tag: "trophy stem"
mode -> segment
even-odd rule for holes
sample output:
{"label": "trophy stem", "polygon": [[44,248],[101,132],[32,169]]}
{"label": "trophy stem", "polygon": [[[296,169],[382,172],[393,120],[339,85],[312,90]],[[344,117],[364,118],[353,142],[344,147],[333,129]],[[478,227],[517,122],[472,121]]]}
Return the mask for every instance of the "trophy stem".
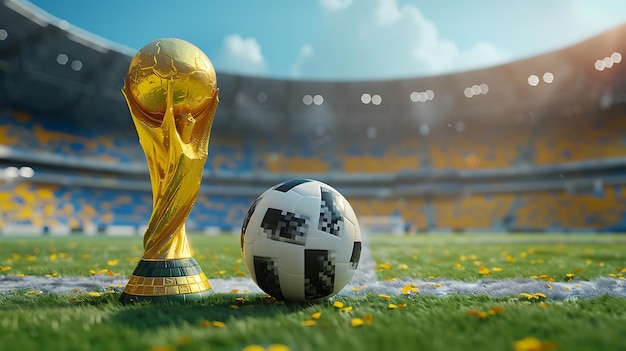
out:
{"label": "trophy stem", "polygon": [[164,302],[168,301],[186,303],[184,302],[201,301],[211,294],[211,286],[201,268],[193,258],[185,258],[181,259],[155,260],[140,259],[119,300],[125,304],[147,301],[152,302]]}

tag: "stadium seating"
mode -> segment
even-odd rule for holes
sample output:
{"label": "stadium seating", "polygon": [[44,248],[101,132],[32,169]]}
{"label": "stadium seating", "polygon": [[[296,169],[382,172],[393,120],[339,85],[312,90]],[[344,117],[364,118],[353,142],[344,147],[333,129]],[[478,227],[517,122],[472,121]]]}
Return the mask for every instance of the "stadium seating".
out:
{"label": "stadium seating", "polygon": [[[115,190],[40,184],[24,182],[11,186],[6,185],[0,188],[0,227],[9,223],[24,224],[42,228],[51,228],[57,226],[67,226],[73,230],[83,230],[87,228],[101,229],[110,225],[141,228],[147,225],[152,209],[152,197],[148,192]],[[251,203],[247,197],[208,196],[200,194],[187,222],[188,229],[195,230],[211,227],[229,231],[240,226]]]}
{"label": "stadium seating", "polygon": [[495,230],[504,228],[503,223],[506,219],[508,215],[514,200],[514,194],[492,194],[488,195],[478,194],[455,197],[440,197],[433,199],[432,203],[436,228],[440,228],[459,231],[468,230]]}
{"label": "stadium seating", "polygon": [[541,165],[556,164],[570,162],[601,159],[615,157],[626,157],[626,151],[626,120],[623,113],[618,110],[601,113],[582,113],[569,116],[552,116],[542,119],[535,130],[535,141],[534,145],[535,155],[535,163]]}
{"label": "stadium seating", "polygon": [[432,166],[436,169],[450,169],[463,170],[481,168],[503,168],[515,165],[523,160],[523,151],[527,146],[531,129],[531,123],[514,122],[504,123],[500,121],[476,121],[472,123],[463,124],[463,128],[456,128],[452,125],[440,127],[434,130],[428,138],[430,156],[432,160]]}
{"label": "stadium seating", "polygon": [[624,200],[625,191],[619,187],[604,187],[601,192],[593,193],[574,194],[561,191],[549,192],[530,192],[519,195],[519,205],[515,213],[515,221],[514,228],[518,230],[551,230],[555,231],[570,230],[587,230],[610,229],[620,224],[626,212],[626,204]]}

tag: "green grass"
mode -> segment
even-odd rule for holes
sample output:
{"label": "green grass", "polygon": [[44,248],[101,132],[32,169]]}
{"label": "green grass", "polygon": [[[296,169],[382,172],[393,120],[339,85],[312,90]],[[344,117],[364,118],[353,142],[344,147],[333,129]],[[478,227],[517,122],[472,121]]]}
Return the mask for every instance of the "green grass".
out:
{"label": "green grass", "polygon": [[[218,293],[204,303],[193,305],[145,305],[123,306],[118,303],[119,292],[107,292],[98,297],[85,294],[52,294],[27,291],[14,291],[0,295],[0,350],[241,350],[250,345],[282,344],[294,350],[514,350],[514,342],[531,336],[560,350],[625,350],[626,298],[605,296],[591,299],[558,301],[547,299],[530,300],[520,296],[501,297],[457,295],[442,297],[417,294],[385,298],[372,294],[360,296],[343,296],[316,304],[291,304],[277,303],[260,294]],[[626,267],[626,237],[589,235],[502,236],[488,235],[411,236],[410,237],[372,236],[369,240],[379,279],[390,277],[410,277],[424,280],[431,276],[462,280],[502,279],[545,274],[557,280],[569,279],[564,274],[576,272],[574,279],[587,280],[611,275],[616,279],[623,275],[622,267]],[[0,265],[4,274],[90,276],[90,270],[104,271],[129,276],[141,254],[141,238],[76,237],[19,239],[0,237]],[[209,278],[233,277],[245,272],[240,256],[237,236],[192,236],[193,254]],[[350,324],[358,318],[372,321],[356,328]],[[322,315],[310,327],[305,325],[317,311]],[[478,270],[481,265],[490,269],[490,275],[479,275]],[[332,305],[337,300],[351,311],[344,311]],[[496,306],[501,312],[480,317],[480,313],[492,311]],[[390,302],[400,308],[390,309]]]}

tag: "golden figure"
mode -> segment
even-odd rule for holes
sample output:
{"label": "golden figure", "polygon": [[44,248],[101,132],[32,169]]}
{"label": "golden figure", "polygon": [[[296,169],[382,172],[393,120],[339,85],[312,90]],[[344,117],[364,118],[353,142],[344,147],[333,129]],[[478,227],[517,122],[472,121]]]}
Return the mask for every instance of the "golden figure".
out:
{"label": "golden figure", "polygon": [[144,300],[154,301],[167,300],[183,301],[200,300],[210,291],[211,287],[203,272],[192,257],[185,229],[185,223],[195,202],[200,186],[204,165],[207,158],[210,132],[215,112],[218,105],[218,92],[214,68],[204,53],[192,44],[180,39],[164,38],[147,44],[132,59],[122,92],[125,97],[148,164],[153,196],[153,210],[143,237],[144,253],[122,295],[121,301],[125,303]]}

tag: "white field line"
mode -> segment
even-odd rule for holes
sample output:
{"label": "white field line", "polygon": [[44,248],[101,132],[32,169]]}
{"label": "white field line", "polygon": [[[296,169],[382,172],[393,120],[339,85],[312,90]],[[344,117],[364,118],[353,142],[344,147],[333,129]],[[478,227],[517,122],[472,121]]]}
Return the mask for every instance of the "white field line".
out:
{"label": "white field line", "polygon": [[[377,281],[375,271],[375,264],[366,245],[364,245],[358,269],[349,284],[340,292],[337,296],[349,296],[362,295],[368,293],[383,294],[391,296],[402,295],[401,289],[408,284],[416,284],[420,295],[446,296],[455,294],[466,295],[479,295],[483,294],[497,297],[518,296],[522,293],[534,294],[539,293],[545,294],[547,298],[558,300],[574,298],[591,298],[605,295],[626,297],[626,281],[610,277],[603,277],[590,281],[553,282],[549,285],[545,280],[527,278],[502,280],[486,279],[471,282],[446,279],[434,279],[424,280],[409,278],[398,278],[394,280]],[[72,293],[78,290],[85,292],[100,291],[113,287],[119,290],[127,283],[128,278],[122,277],[97,275],[89,277],[55,277],[0,275],[0,293],[17,290],[34,290],[53,293]],[[250,278],[232,278],[228,279],[209,279],[215,293],[228,293],[236,289],[240,293],[258,293],[262,292]]]}

